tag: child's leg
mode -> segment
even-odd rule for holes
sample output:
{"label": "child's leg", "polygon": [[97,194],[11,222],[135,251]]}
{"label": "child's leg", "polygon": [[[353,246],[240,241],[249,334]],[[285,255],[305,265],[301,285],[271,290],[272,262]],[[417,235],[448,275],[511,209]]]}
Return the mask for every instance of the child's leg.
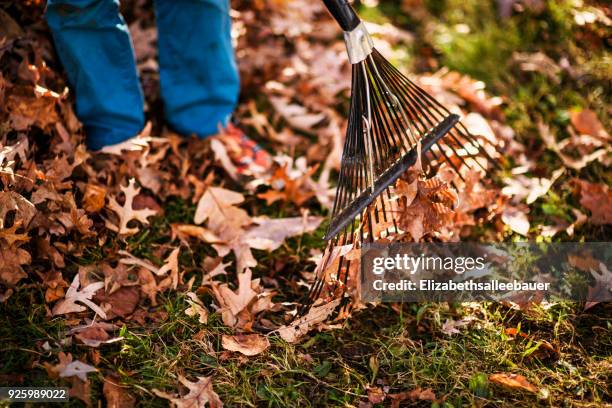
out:
{"label": "child's leg", "polygon": [[106,145],[118,143],[135,135],[144,127],[143,98],[137,74],[133,50],[127,26],[119,13],[118,0],[48,0],[47,5],[46,18],[52,32],[58,54],[67,74],[76,96],[76,112],[79,119],[85,124],[88,146],[93,149],[98,149]]}
{"label": "child's leg", "polygon": [[166,120],[177,131],[184,134],[195,134],[202,137],[217,133],[219,124],[226,126],[237,102],[239,91],[239,78],[231,40],[231,20],[229,14],[229,0],[156,0],[156,15],[157,19],[161,92],[165,105]]}

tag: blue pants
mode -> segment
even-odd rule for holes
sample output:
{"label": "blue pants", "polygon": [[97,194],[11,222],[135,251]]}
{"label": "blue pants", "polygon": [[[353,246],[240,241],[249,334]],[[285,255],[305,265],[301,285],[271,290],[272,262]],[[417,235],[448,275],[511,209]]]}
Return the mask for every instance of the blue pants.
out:
{"label": "blue pants", "polygon": [[[144,127],[143,97],[137,73],[133,48],[126,24],[119,12],[118,0],[48,0],[46,18],[54,39],[57,51],[76,96],[76,112],[86,129],[88,146],[93,149],[120,142],[136,135]],[[237,102],[239,91],[239,76],[232,48],[230,32],[229,0],[155,0],[158,37],[161,95],[164,101],[166,120],[175,131],[188,135],[195,134],[202,137],[216,133],[220,124],[225,126]]]}

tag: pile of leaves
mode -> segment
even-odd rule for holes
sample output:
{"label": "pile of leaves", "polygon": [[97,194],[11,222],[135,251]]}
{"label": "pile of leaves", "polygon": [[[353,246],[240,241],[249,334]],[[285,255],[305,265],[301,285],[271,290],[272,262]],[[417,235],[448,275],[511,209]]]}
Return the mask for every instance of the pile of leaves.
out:
{"label": "pile of leaves", "polygon": [[[270,346],[265,331],[294,343],[312,329],[327,327],[324,322],[338,304],[337,299],[312,308],[308,315],[291,323],[297,304],[317,274],[324,277],[334,267],[334,256],[348,256],[350,248],[331,249],[322,255],[320,246],[296,261],[300,271],[280,279],[284,265],[272,268],[260,259],[287,244],[285,239],[310,233],[321,236],[321,224],[334,196],[333,181],[339,168],[350,83],[350,69],[336,24],[327,15],[320,2],[264,0],[236,4],[234,31],[243,85],[243,99],[237,114],[242,126],[274,155],[274,165],[270,173],[255,169],[245,176],[238,173],[229,158],[232,147],[222,135],[212,140],[189,139],[165,129],[156,107],[160,105],[155,90],[158,79],[151,13],[143,11],[141,1],[131,6],[132,30],[151,121],[136,139],[95,153],[85,149],[83,128],[73,112],[73,98],[53,50],[49,33],[41,20],[43,4],[28,1],[0,10],[0,124],[0,302],[5,302],[18,291],[41,288],[49,319],[65,318],[66,338],[92,348],[122,340],[118,330],[124,325],[158,324],[167,313],[158,307],[160,295],[186,294],[189,306],[184,312],[205,326],[211,313],[218,313],[231,334],[222,336],[222,348],[252,357]],[[487,94],[483,84],[457,72],[443,71],[414,77],[417,83],[452,110],[462,113],[469,131],[485,138],[498,152],[516,157],[512,176],[505,180],[504,196],[489,182],[495,174],[462,168],[463,180],[445,166],[432,178],[426,178],[417,167],[398,182],[395,191],[403,235],[392,239],[458,241],[487,226],[480,239],[499,240],[511,230],[528,237],[534,231],[528,220],[529,205],[543,195],[567,169],[579,169],[596,160],[609,166],[610,136],[590,110],[572,112],[571,138],[560,140],[543,124],[539,125],[547,148],[556,153],[564,164],[553,176],[525,176],[535,165],[504,120],[500,107],[502,100]],[[575,211],[576,220],[553,220],[539,232],[552,236],[564,230],[569,234],[584,223],[611,224],[612,192],[609,187],[575,178],[575,193],[585,211]],[[78,358],[59,351],[54,362],[42,362],[51,378],[69,378],[72,394],[90,404],[88,373],[97,371],[95,354]],[[180,381],[188,390],[184,395],[154,389],[155,394],[180,406],[222,405],[212,386],[212,377],[200,377],[194,382],[181,376]],[[396,46],[410,39],[410,35],[394,27],[369,24],[379,49],[393,59]],[[105,373],[104,392],[108,405],[133,403],[117,384],[115,373]],[[350,294],[358,302],[355,262]],[[46,350],[63,346],[46,342],[35,346]],[[289,302],[274,302],[275,295]]]}

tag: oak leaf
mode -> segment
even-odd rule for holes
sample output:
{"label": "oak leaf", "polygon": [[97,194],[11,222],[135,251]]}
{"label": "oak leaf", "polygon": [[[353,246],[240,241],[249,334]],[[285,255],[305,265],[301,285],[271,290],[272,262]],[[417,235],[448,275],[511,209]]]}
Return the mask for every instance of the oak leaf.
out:
{"label": "oak leaf", "polygon": [[574,179],[574,183],[578,186],[580,193],[580,204],[585,208],[591,211],[590,222],[597,225],[601,225],[612,224],[612,189],[604,184],[597,184],[578,179]]}
{"label": "oak leaf", "polygon": [[340,299],[336,299],[332,301],[318,306],[312,306],[308,313],[288,325],[283,326],[277,329],[278,334],[286,341],[289,343],[295,343],[303,336],[318,325],[327,319],[340,303]]}
{"label": "oak leaf", "polygon": [[231,336],[227,335],[222,335],[222,345],[224,349],[231,351],[239,352],[247,356],[253,356],[261,353],[267,349],[270,345],[269,340],[265,337],[258,334],[240,334]]}
{"label": "oak leaf", "polygon": [[165,392],[155,389],[152,391],[159,397],[169,400],[174,408],[204,408],[208,403],[210,408],[219,408],[223,406],[223,404],[219,397],[214,391],[212,385],[212,377],[197,377],[198,381],[196,382],[191,382],[184,377],[179,375],[179,380],[189,391],[186,395],[182,396],[174,394],[169,394]]}
{"label": "oak leaf", "polygon": [[203,324],[207,324],[208,320],[208,315],[209,315],[208,311],[205,307],[201,300],[198,298],[196,294],[192,292],[188,292],[187,295],[188,299],[186,300],[189,305],[189,307],[185,310],[185,314],[189,316],[198,316],[198,321]]}
{"label": "oak leaf", "polygon": [[139,229],[135,227],[133,228],[128,227],[128,223],[133,220],[137,220],[143,224],[148,225],[148,218],[156,214],[156,211],[149,209],[133,210],[133,203],[134,199],[141,190],[135,186],[135,179],[130,179],[127,187],[121,187],[121,188],[125,195],[125,201],[123,205],[120,205],[113,196],[109,198],[108,208],[117,214],[119,221],[118,226],[108,222],[106,224],[108,228],[122,235],[132,235],[138,232]]}
{"label": "oak leaf", "polygon": [[[80,291],[78,290],[80,285],[79,276],[77,273],[66,293],[65,298],[57,303],[52,310],[53,315],[57,315],[85,311],[87,306],[104,319],[107,318],[106,313],[97,305],[91,301],[96,292],[104,287],[104,282],[98,282],[92,283],[85,287]],[[82,303],[84,306],[77,304],[76,302]]]}

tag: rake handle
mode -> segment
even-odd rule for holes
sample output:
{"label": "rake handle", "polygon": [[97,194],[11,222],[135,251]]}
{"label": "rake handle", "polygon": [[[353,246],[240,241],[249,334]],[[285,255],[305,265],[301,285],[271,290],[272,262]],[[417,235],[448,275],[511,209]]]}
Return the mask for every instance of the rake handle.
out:
{"label": "rake handle", "polygon": [[349,3],[348,0],[322,0],[331,14],[341,27],[343,31],[351,31],[355,29],[361,22],[361,20],[358,16],[353,8]]}

